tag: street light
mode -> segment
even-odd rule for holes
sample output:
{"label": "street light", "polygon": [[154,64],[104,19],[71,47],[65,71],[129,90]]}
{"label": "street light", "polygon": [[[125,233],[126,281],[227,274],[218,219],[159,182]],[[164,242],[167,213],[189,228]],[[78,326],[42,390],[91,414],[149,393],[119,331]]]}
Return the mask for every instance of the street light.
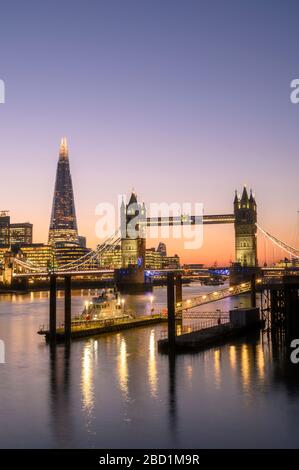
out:
{"label": "street light", "polygon": [[121,301],[123,309],[123,315],[124,317],[125,309],[125,299],[123,298],[122,297]]}

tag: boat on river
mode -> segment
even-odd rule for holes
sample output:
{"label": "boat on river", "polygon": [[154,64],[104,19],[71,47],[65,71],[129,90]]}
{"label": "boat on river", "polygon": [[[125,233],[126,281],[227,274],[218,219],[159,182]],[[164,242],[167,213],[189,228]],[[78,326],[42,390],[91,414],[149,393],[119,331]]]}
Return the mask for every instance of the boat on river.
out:
{"label": "boat on river", "polygon": [[120,293],[114,289],[108,289],[106,288],[97,296],[85,302],[84,310],[79,318],[81,320],[98,320],[117,317],[124,316],[124,299],[121,299]]}

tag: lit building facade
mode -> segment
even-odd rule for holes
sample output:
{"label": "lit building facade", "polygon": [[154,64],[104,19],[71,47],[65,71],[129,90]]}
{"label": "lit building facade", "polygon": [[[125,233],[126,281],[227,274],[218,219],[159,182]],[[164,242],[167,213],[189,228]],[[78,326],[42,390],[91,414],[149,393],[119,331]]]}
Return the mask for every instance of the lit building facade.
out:
{"label": "lit building facade", "polygon": [[10,224],[10,243],[11,245],[15,244],[19,244],[23,245],[32,244],[33,242],[33,226],[31,223],[27,222],[25,223],[14,223]]}
{"label": "lit building facade", "polygon": [[35,243],[26,245],[20,247],[20,250],[24,256],[25,260],[30,262],[39,267],[49,268],[53,266],[54,262],[53,249],[51,245],[47,245],[40,243]]}
{"label": "lit building facade", "polygon": [[62,266],[75,261],[76,261],[92,250],[83,247],[77,243],[72,242],[56,242],[54,250],[55,256],[55,262],[56,266]]}
{"label": "lit building facade", "polygon": [[0,244],[3,245],[9,245],[10,243],[10,220],[9,211],[1,211],[0,214]]}
{"label": "lit building facade", "polygon": [[[154,248],[150,248],[145,250],[145,269],[150,269],[157,270],[166,268],[179,269],[180,267],[180,260],[177,255],[171,256],[164,256],[158,251]],[[122,261],[123,257],[120,245],[115,246],[111,245],[106,251],[99,256],[99,265],[103,268],[118,269],[122,267]]]}
{"label": "lit building facade", "polygon": [[10,248],[9,245],[5,245],[1,244],[0,247],[0,265],[3,265],[4,257],[5,253],[7,253],[8,252]]}
{"label": "lit building facade", "polygon": [[176,254],[173,256],[168,256],[162,257],[162,269],[180,269],[180,259],[178,255]]}
{"label": "lit building facade", "polygon": [[103,268],[118,269],[122,267],[122,258],[121,247],[119,246],[113,246],[111,245],[106,251],[99,256],[99,265]]}
{"label": "lit building facade", "polygon": [[149,248],[151,249],[146,249],[145,261],[145,265],[146,269],[161,269],[162,267],[162,258],[161,253],[155,250],[155,248]]}

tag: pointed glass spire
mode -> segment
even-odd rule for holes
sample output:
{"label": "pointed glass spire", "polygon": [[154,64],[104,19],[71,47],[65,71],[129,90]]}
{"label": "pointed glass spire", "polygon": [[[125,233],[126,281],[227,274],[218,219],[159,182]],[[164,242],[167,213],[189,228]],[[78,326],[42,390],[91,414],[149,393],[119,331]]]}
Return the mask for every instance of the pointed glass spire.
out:
{"label": "pointed glass spire", "polygon": [[66,137],[63,137],[61,140],[59,152],[59,157],[62,159],[68,159],[68,146]]}
{"label": "pointed glass spire", "polygon": [[55,245],[56,242],[65,242],[70,241],[78,243],[78,237],[77,224],[73,191],[72,181],[68,156],[68,148],[66,138],[62,138],[60,145],[58,165],[57,166],[56,178],[52,209],[49,233],[49,244]]}

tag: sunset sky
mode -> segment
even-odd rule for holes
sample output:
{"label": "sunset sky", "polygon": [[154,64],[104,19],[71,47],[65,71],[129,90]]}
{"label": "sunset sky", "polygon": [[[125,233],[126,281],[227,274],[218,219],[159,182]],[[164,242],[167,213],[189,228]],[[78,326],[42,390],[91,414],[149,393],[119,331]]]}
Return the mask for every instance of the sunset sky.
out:
{"label": "sunset sky", "polygon": [[[295,230],[298,226],[299,124],[299,106],[290,102],[290,82],[299,76],[299,3],[295,1],[234,1],[152,0],[100,1],[54,0],[50,2],[12,0],[1,2],[0,21],[0,77],[6,84],[6,104],[0,104],[0,144],[1,166],[0,209],[10,209],[12,221],[31,221],[34,225],[34,242],[47,242],[48,231],[59,145],[62,135],[68,138],[79,231],[93,248],[99,242],[95,234],[95,207],[101,202],[117,203],[117,194],[130,193],[132,186],[144,202],[203,202],[205,213],[231,213],[235,189],[241,190],[244,183],[256,193],[259,222],[265,229],[288,242],[299,245]],[[177,252],[185,262],[226,263],[234,257],[233,226],[215,226],[205,229],[203,249],[184,252],[182,242],[168,241],[169,254]],[[263,262],[264,244],[261,240],[259,259]]]}

